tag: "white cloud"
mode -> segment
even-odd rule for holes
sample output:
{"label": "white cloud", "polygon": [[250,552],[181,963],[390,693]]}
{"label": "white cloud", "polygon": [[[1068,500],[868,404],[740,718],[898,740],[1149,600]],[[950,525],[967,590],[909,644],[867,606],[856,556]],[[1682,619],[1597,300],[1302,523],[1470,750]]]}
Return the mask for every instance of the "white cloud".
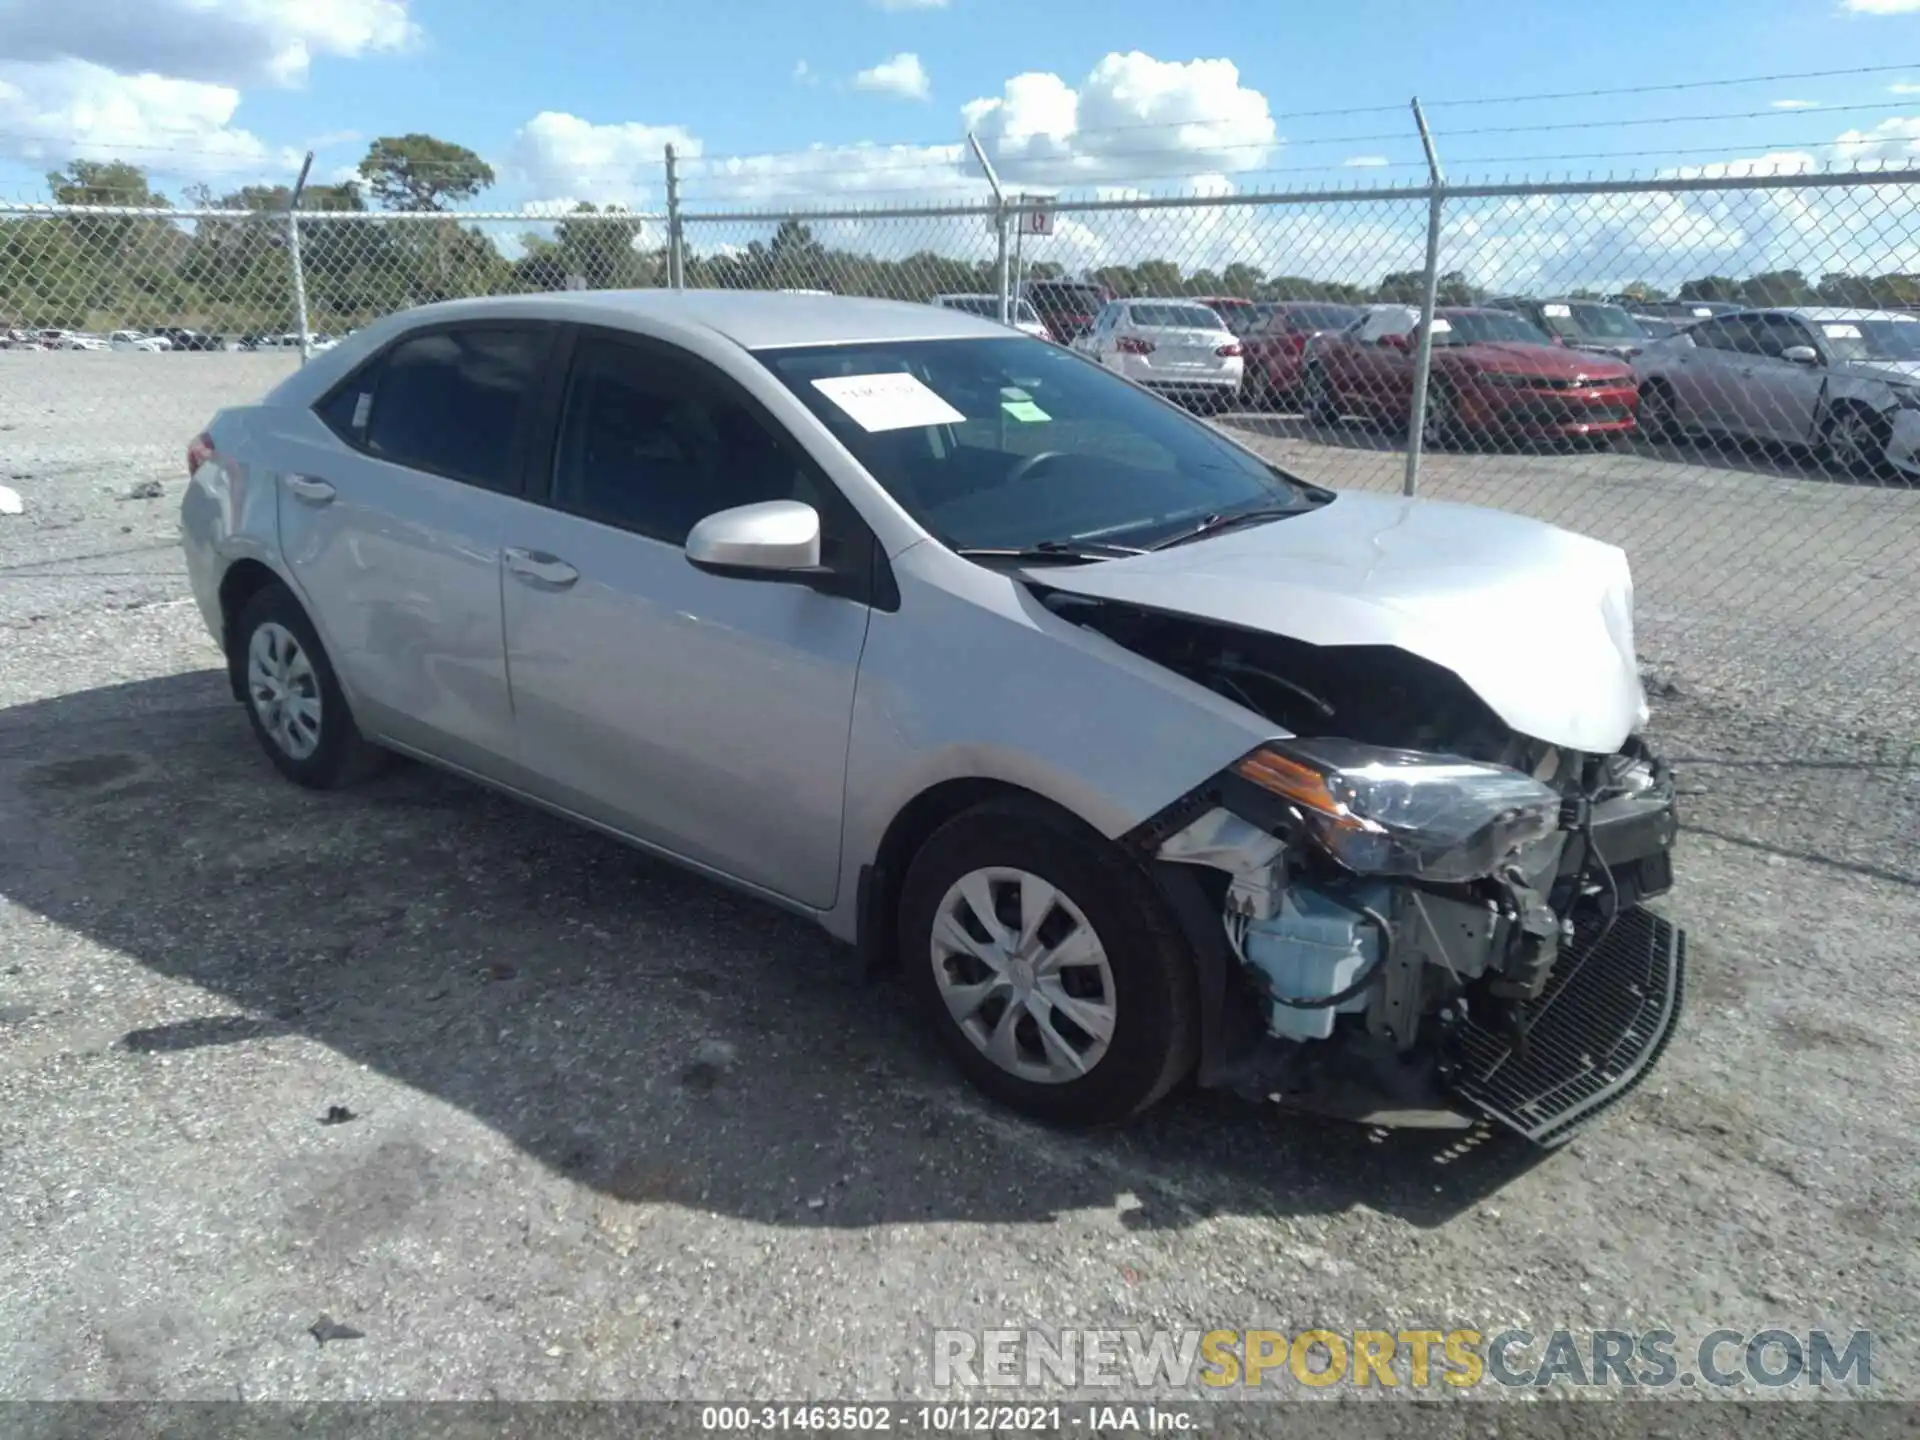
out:
{"label": "white cloud", "polygon": [[231,124],[241,96],[231,87],[152,74],[124,76],[86,61],[68,59],[39,63],[0,62],[0,155],[35,165],[60,166],[72,159],[125,159],[150,170],[206,178],[276,170],[291,173],[299,158],[291,149],[271,147],[251,132]]}
{"label": "white cloud", "polygon": [[1894,82],[1887,87],[1889,92],[1898,95],[1911,95],[1920,94],[1920,83],[1908,82]]}
{"label": "white cloud", "polygon": [[1893,163],[1911,164],[1920,158],[1920,117],[1894,117],[1884,120],[1867,130],[1853,129],[1842,134],[1834,144],[1835,157],[1840,163],[1855,166],[1883,165]]}
{"label": "white cloud", "polygon": [[1145,177],[1166,179],[1209,172],[1229,173],[1262,168],[1279,143],[1265,95],[1241,84],[1238,69],[1225,58],[1168,63],[1137,51],[1103,57],[1076,90],[1055,74],[1033,71],[1007,80],[1000,96],[977,99],[963,107],[963,120],[977,134],[1004,178],[1045,183],[1095,183]]}
{"label": "white cloud", "polygon": [[1876,15],[1887,15],[1920,12],[1920,0],[1843,0],[1843,5],[1846,10],[1856,13]]}
{"label": "white cloud", "polygon": [[1801,99],[1779,99],[1771,102],[1771,108],[1779,110],[1804,110],[1818,108],[1818,102]]}
{"label": "white cloud", "polygon": [[0,6],[0,59],[32,63],[83,61],[122,75],[157,74],[177,79],[238,87],[300,84],[306,79],[312,60],[319,56],[353,57],[405,48],[419,35],[404,0],[63,0]]}
{"label": "white cloud", "polygon": [[904,52],[856,74],[853,81],[855,88],[913,99],[926,99],[930,92],[930,79],[917,55],[911,52]]}
{"label": "white cloud", "polygon": [[530,192],[538,204],[550,204],[558,198],[591,197],[597,202],[639,205],[657,197],[664,182],[664,150],[669,143],[676,147],[676,158],[694,159],[701,153],[700,141],[682,127],[650,125],[636,122],[596,124],[567,113],[544,110],[518,130],[505,166],[508,178]]}
{"label": "white cloud", "polygon": [[808,61],[803,58],[796,62],[792,72],[792,77],[795,82],[806,85],[818,85],[820,77],[813,71]]}
{"label": "white cloud", "polygon": [[884,11],[897,12],[918,10],[945,9],[949,0],[871,0],[875,7]]}
{"label": "white cloud", "polygon": [[1347,168],[1380,168],[1388,166],[1390,162],[1387,157],[1376,155],[1361,155],[1348,158],[1341,163]]}
{"label": "white cloud", "polygon": [[404,0],[59,0],[59,4],[0,2],[0,157],[33,164],[64,163],[69,159],[126,159],[158,174],[192,179],[277,178],[299,159],[286,147],[272,146],[233,122],[244,90],[258,86],[287,87],[306,82],[313,59],[324,56],[349,58],[404,49],[419,37]]}

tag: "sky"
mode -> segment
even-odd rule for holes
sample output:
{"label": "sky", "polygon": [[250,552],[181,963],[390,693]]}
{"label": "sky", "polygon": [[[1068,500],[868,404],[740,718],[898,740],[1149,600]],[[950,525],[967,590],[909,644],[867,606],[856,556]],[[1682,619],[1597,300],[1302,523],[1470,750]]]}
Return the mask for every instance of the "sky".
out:
{"label": "sky", "polygon": [[[1791,170],[1920,160],[1920,0],[1618,0],[1603,9],[1502,0],[1205,0],[1056,0],[1042,7],[1020,0],[542,0],[0,0],[0,202],[46,200],[44,173],[74,158],[122,158],[146,166],[161,190],[288,180],[310,148],[318,179],[346,178],[374,136],[422,131],[472,147],[495,167],[498,182],[475,203],[495,211],[592,201],[649,209],[662,204],[662,147],[676,145],[690,209],[748,209],[828,203],[901,204],[984,192],[962,146],[971,129],[1011,188],[1103,196],[1416,182],[1423,168],[1406,101],[1420,95],[1452,178],[1670,172],[1732,164]],[[1397,251],[1403,218],[1356,211],[1318,243],[1360,245],[1370,230]],[[1093,217],[1054,243],[1110,248],[1118,226],[1154,243],[1151,219]],[[1182,242],[1268,254],[1243,218]],[[1647,218],[1633,207],[1581,211],[1582,225],[1624,233]],[[1539,101],[1523,97],[1632,88],[1642,92]],[[1698,245],[1699,216],[1665,218]],[[1502,233],[1491,211],[1461,235]],[[1706,206],[1704,226],[1724,229],[1728,214]]]}

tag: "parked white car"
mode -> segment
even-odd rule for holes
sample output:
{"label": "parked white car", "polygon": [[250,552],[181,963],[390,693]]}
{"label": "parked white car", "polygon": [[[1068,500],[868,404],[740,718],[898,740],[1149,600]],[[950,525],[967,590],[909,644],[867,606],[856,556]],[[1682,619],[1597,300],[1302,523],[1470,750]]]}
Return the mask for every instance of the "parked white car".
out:
{"label": "parked white car", "polygon": [[[998,296],[984,293],[949,293],[935,296],[931,303],[939,308],[956,310],[997,321],[1000,313]],[[1039,339],[1050,340],[1052,335],[1031,302],[1023,298],[1012,300],[1009,322],[1013,328]]]}
{"label": "parked white car", "polygon": [[1634,362],[1640,385],[1640,425],[1652,436],[1700,431],[1750,439],[1778,441],[1814,448],[1835,471],[1865,472],[1887,467],[1920,475],[1920,318],[1903,312],[1823,307],[1794,307],[1740,312],[1712,317],[1646,349]]}
{"label": "parked white car", "polygon": [[1173,396],[1221,401],[1238,394],[1244,374],[1244,346],[1215,311],[1196,302],[1180,299],[1135,298],[1113,301],[1102,309],[1090,330],[1074,342],[1074,347],[1120,375]]}
{"label": "parked white car", "polygon": [[61,340],[56,348],[73,351],[106,352],[113,348],[108,341],[96,336],[85,334],[73,333],[67,335]]}
{"label": "parked white car", "polygon": [[172,350],[172,343],[163,336],[150,335],[137,330],[117,330],[108,337],[109,348],[116,351],[148,353],[158,353]]}

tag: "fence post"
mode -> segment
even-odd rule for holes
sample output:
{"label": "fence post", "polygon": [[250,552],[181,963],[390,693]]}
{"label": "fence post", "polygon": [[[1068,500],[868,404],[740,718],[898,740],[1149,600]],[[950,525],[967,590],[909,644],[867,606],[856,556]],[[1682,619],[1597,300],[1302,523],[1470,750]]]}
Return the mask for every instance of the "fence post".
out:
{"label": "fence post", "polygon": [[305,157],[288,202],[287,219],[287,245],[290,263],[295,314],[302,366],[310,359],[311,341],[303,265],[300,244],[300,232],[297,214],[314,156],[310,150]]}
{"label": "fence post", "polygon": [[1003,325],[1009,323],[1011,310],[1010,299],[1008,213],[1005,196],[997,176],[976,136],[969,130],[967,141],[980,165],[993,192],[995,207],[994,215],[997,244],[996,264],[999,319]]}
{"label": "fence post", "polygon": [[1430,188],[1428,226],[1423,277],[1423,292],[1408,427],[1403,495],[1417,495],[1428,399],[1434,310],[1437,302],[1438,268],[1444,200],[1444,177],[1420,102],[1414,96],[1411,105],[1429,169]]}
{"label": "fence post", "polygon": [[665,146],[666,199],[668,216],[668,251],[667,256],[669,289],[679,290],[684,288],[683,236],[678,187],[677,165],[675,147],[670,143]]}

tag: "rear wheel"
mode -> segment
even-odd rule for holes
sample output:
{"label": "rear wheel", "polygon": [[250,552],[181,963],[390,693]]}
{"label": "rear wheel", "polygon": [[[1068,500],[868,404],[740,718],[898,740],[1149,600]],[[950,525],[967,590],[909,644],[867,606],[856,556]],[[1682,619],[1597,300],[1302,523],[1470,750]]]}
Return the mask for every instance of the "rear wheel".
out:
{"label": "rear wheel", "polygon": [[1444,384],[1434,384],[1427,394],[1422,429],[1422,443],[1424,448],[1439,449],[1458,444],[1463,434],[1454,397]]}
{"label": "rear wheel", "polygon": [[982,1091],[1005,1104],[1056,1124],[1089,1125],[1122,1120],[1154,1103],[1189,1071],[1195,1050],[1194,972],[1190,954],[1150,892],[1148,881],[1099,837],[1038,803],[1007,801],[980,806],[949,821],[924,844],[905,877],[899,913],[900,951],[919,999],[957,1065]]}
{"label": "rear wheel", "polygon": [[278,582],[267,585],[245,601],[233,629],[231,661],[241,678],[250,724],[268,757],[286,778],[309,788],[329,789],[351,784],[378,771],[387,756],[362,737],[331,664],[308,617],[291,592]]}

